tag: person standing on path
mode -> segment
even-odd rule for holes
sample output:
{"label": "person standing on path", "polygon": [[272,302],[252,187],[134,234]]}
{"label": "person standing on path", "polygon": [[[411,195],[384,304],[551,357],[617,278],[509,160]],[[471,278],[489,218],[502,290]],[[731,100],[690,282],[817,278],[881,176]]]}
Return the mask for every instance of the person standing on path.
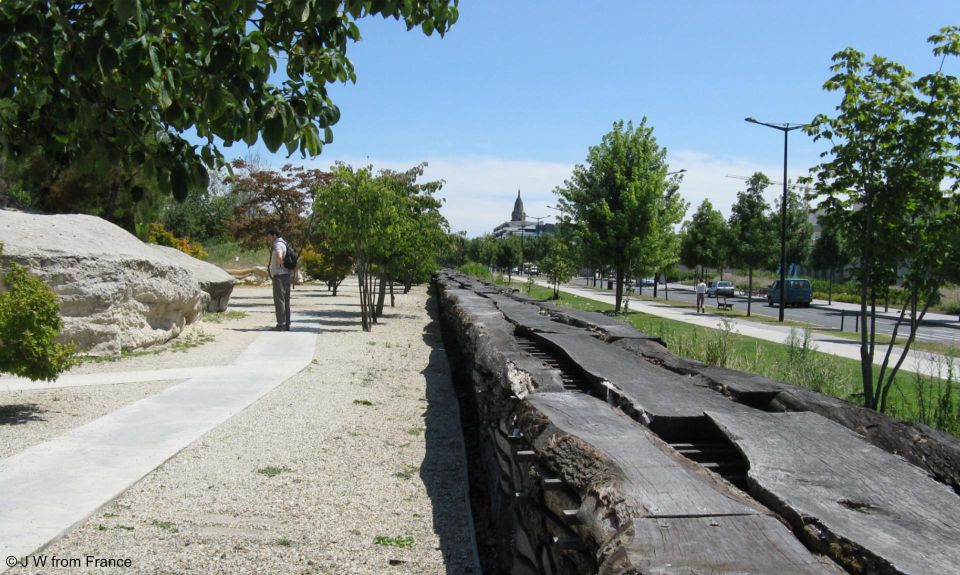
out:
{"label": "person standing on path", "polygon": [[290,270],[286,269],[283,264],[285,255],[288,247],[277,229],[270,229],[267,233],[267,237],[271,244],[271,255],[268,270],[269,274],[272,279],[273,295],[277,323],[272,331],[290,331],[290,311],[291,279]]}
{"label": "person standing on path", "polygon": [[696,297],[697,313],[704,313],[704,303],[707,287],[702,278],[700,280],[697,284],[695,289],[696,293]]}

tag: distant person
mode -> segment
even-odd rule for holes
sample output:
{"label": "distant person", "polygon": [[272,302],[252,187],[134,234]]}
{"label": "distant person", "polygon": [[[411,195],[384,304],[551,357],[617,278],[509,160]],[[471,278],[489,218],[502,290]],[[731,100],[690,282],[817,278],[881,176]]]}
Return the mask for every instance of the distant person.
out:
{"label": "distant person", "polygon": [[701,278],[695,289],[696,293],[696,297],[697,313],[704,313],[704,303],[707,287],[702,278]]}
{"label": "distant person", "polygon": [[272,229],[267,232],[267,237],[271,245],[271,255],[268,270],[269,274],[272,279],[273,295],[277,323],[272,331],[290,331],[290,313],[291,279],[290,270],[286,269],[283,264],[285,254],[288,247],[285,241],[281,236],[279,230]]}

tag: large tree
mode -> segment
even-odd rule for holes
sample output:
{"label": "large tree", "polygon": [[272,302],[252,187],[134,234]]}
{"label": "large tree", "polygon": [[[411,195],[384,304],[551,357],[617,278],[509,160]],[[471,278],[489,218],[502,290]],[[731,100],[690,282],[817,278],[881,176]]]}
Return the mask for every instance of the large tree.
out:
{"label": "large tree", "polygon": [[[371,167],[356,169],[344,164],[333,167],[331,180],[315,188],[313,231],[322,233],[343,252],[350,254],[359,280],[362,328],[369,332],[382,312],[385,284],[397,275],[434,272],[447,225],[438,210],[440,202],[431,196],[439,188],[440,182],[417,183],[416,178],[423,173],[423,165],[402,173],[383,171],[375,176]],[[413,276],[404,277],[412,282]],[[374,300],[379,292],[379,301]]]}
{"label": "large tree", "polygon": [[730,251],[730,243],[728,225],[721,212],[715,209],[709,199],[704,199],[690,220],[684,223],[680,245],[680,261],[686,266],[695,270],[699,269],[698,275],[703,276],[706,266],[721,267],[727,263]]}
{"label": "large tree", "polygon": [[288,164],[278,170],[258,167],[243,160],[234,160],[233,165],[235,175],[231,180],[235,203],[233,217],[229,224],[234,234],[245,247],[256,248],[263,245],[265,232],[273,228],[279,229],[286,240],[290,241],[298,249],[305,245],[311,227],[313,195],[315,188],[330,180],[332,175],[317,169],[309,169]]}
{"label": "large tree", "polygon": [[[960,177],[960,79],[941,72],[946,57],[960,55],[960,27],[947,27],[929,38],[940,61],[940,69],[917,79],[903,66],[880,56],[869,57],[849,47],[833,56],[832,76],[823,89],[844,94],[834,116],[818,115],[807,130],[818,140],[824,139],[832,143],[821,164],[813,168],[821,208],[841,225],[857,255],[853,271],[860,288],[860,312],[867,323],[861,331],[861,373],[865,406],[884,411],[892,383],[915,338],[917,328],[929,306],[937,302],[940,290],[957,256],[960,213],[955,195]],[[876,304],[898,280],[907,296],[878,373],[874,378],[876,343]],[[910,330],[900,357],[890,364],[900,325],[906,320]]]}
{"label": "large tree", "polygon": [[[753,270],[769,265],[774,259],[778,244],[776,240],[776,228],[770,222],[766,214],[769,206],[763,196],[763,192],[770,184],[769,177],[758,171],[749,178],[746,190],[737,193],[737,202],[732,206],[729,224],[731,232],[734,259],[740,265],[748,269],[748,293],[753,294]],[[747,316],[751,316],[751,307],[752,297],[748,297]]]}
{"label": "large tree", "polygon": [[[222,163],[219,144],[255,143],[260,137],[271,152],[285,146],[288,152],[316,156],[333,137],[332,128],[341,114],[326,92],[329,82],[356,81],[355,69],[346,55],[348,44],[361,39],[357,19],[376,15],[402,20],[408,29],[419,26],[425,34],[444,34],[458,18],[457,0],[282,0],[74,1],[12,0],[0,4],[0,154],[20,165],[38,162],[46,186],[55,185],[62,175],[128,174],[131,187],[137,178],[182,200],[191,187],[206,187],[207,171]],[[204,142],[196,146],[184,135],[192,132]]]}
{"label": "large tree", "polygon": [[572,213],[578,241],[586,252],[596,256],[600,264],[612,266],[616,279],[616,312],[621,310],[624,282],[645,243],[656,235],[661,218],[672,217],[666,207],[667,199],[676,189],[679,176],[669,177],[665,149],[659,146],[645,117],[638,126],[620,121],[614,123],[612,131],[606,134],[599,145],[590,147],[585,165],[576,165],[571,178],[554,191],[561,197],[564,208]]}

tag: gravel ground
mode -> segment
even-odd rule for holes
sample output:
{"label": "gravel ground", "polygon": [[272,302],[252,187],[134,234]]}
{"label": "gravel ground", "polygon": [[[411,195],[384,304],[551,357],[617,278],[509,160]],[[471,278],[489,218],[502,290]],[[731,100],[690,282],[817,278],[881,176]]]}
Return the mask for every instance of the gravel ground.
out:
{"label": "gravel ground", "polygon": [[[475,573],[474,549],[465,490],[465,474],[457,405],[440,337],[427,312],[428,299],[425,286],[401,296],[370,334],[360,331],[356,287],[347,284],[334,299],[321,287],[304,286],[294,291],[294,309],[304,321],[294,320],[294,329],[320,328],[314,364],[174,457],[42,552],[48,557],[85,561],[84,557],[131,559],[130,568],[70,568],[77,573]],[[267,288],[237,290],[248,317],[223,323],[214,341],[185,353],[223,364],[220,346],[230,349],[251,332],[272,324],[271,302]],[[171,366],[162,354],[138,357],[135,369]],[[20,567],[9,573],[42,572]],[[82,388],[97,391],[114,386]],[[129,364],[126,359],[106,365]]]}

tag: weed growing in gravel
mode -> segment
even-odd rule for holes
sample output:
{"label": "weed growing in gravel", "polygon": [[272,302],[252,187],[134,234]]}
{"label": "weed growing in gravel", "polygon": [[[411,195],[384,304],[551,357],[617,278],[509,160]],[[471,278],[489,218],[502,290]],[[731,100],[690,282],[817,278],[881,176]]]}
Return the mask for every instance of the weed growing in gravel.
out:
{"label": "weed growing in gravel", "polygon": [[292,470],[285,466],[268,466],[257,470],[257,472],[270,478],[285,472],[291,472]]}
{"label": "weed growing in gravel", "polygon": [[407,480],[411,479],[415,473],[416,473],[420,470],[419,466],[404,464],[403,470],[398,472],[394,473],[394,477],[395,477]]}
{"label": "weed growing in gravel", "polygon": [[375,404],[374,403],[368,400],[355,399],[352,403],[365,406],[372,406]]}
{"label": "weed growing in gravel", "polygon": [[407,435],[417,436],[423,433],[425,428],[418,426],[406,430]]}
{"label": "weed growing in gravel", "polygon": [[110,512],[106,512],[108,513],[104,513],[103,516],[105,518],[113,518],[118,517],[118,514]]}
{"label": "weed growing in gravel", "polygon": [[281,537],[277,542],[277,544],[284,547],[288,547],[292,545],[292,541],[289,538],[285,537]]}
{"label": "weed growing in gravel", "polygon": [[155,520],[150,524],[161,529],[167,531],[171,533],[178,533],[179,529],[175,525],[175,524],[169,521],[161,521]]}
{"label": "weed growing in gravel", "polygon": [[414,546],[414,540],[412,536],[398,536],[394,537],[381,535],[374,536],[373,542],[379,545],[393,547],[408,548]]}
{"label": "weed growing in gravel", "polygon": [[375,346],[378,344],[374,341],[368,341],[366,345]]}
{"label": "weed growing in gravel", "polygon": [[99,531],[107,531],[108,529],[108,527],[107,527],[102,524],[98,524],[97,529]]}
{"label": "weed growing in gravel", "polygon": [[231,311],[217,312],[204,314],[203,319],[208,322],[215,323],[222,323],[226,321],[242,319],[247,316],[247,312],[236,310],[229,310]]}
{"label": "weed growing in gravel", "polygon": [[129,531],[133,531],[135,528],[132,526],[130,526],[119,524],[114,527],[114,529],[119,529]]}
{"label": "weed growing in gravel", "polygon": [[177,352],[182,352],[195,347],[211,342],[215,340],[214,336],[200,332],[190,335],[189,335],[182,339],[178,338],[170,347],[171,350]]}

